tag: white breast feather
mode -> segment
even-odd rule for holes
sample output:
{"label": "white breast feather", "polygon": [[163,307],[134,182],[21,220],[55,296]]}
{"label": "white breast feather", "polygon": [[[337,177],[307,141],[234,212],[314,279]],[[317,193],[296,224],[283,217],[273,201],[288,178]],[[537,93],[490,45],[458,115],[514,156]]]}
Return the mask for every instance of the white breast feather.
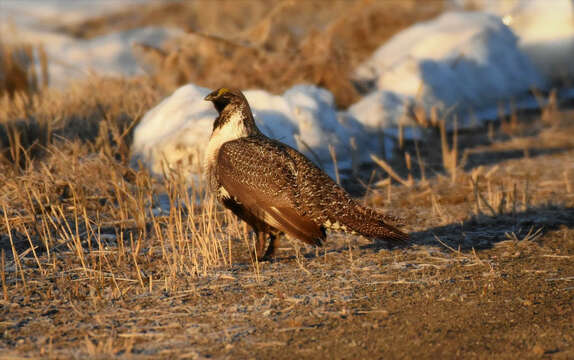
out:
{"label": "white breast feather", "polygon": [[228,122],[221,127],[214,130],[210,138],[205,155],[204,165],[208,174],[210,169],[214,164],[219,150],[224,143],[244,137],[248,135],[247,130],[244,125],[243,116],[240,112],[233,113],[228,121]]}

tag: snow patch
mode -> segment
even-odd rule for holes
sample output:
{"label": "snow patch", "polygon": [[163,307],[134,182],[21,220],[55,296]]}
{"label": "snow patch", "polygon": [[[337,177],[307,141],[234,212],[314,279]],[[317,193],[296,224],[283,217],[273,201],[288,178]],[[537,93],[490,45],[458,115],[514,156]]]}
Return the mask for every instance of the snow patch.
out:
{"label": "snow patch", "polygon": [[[283,95],[274,95],[262,90],[249,90],[244,92],[252,110],[257,124],[263,133],[284,143],[300,151],[333,176],[335,172],[330,146],[338,160],[337,165],[342,170],[349,169],[361,162],[369,161],[368,154],[358,149],[370,150],[373,142],[365,127],[353,118],[338,115],[335,110],[333,96],[328,90],[309,85],[299,85],[287,90]],[[137,167],[140,163],[156,176],[161,176],[167,171],[176,169],[190,175],[199,173],[202,166],[203,157],[217,114],[211,103],[203,100],[210,90],[190,84],[181,87],[155,107],[147,112],[134,131],[134,140],[132,146],[132,165]]]}
{"label": "snow patch", "polygon": [[209,93],[209,89],[204,88],[190,84],[179,88],[172,94],[146,113],[134,131],[134,137],[132,145],[132,166],[137,167],[141,165],[157,176],[169,173],[170,169],[180,168],[190,173],[200,173],[200,160],[203,156],[201,149],[205,149],[213,126],[213,121],[217,115],[211,104],[202,99]]}
{"label": "snow patch", "polygon": [[50,85],[61,89],[71,82],[85,77],[93,73],[105,76],[131,76],[145,73],[133,53],[133,45],[137,43],[157,47],[167,40],[184,34],[183,29],[160,27],[145,27],[112,33],[88,39],[78,39],[56,30],[62,25],[87,19],[91,16],[101,15],[141,1],[130,0],[126,2],[106,1],[34,1],[0,1],[0,36],[5,43],[19,43],[23,42],[43,46],[47,54]]}
{"label": "snow patch", "polygon": [[502,17],[504,23],[510,26],[519,39],[519,48],[527,54],[540,72],[555,84],[560,85],[564,84],[572,86],[574,82],[574,26],[574,1],[569,0],[459,0],[454,2],[457,7],[471,4],[476,8]]}
{"label": "snow patch", "polygon": [[[351,111],[358,121],[369,126],[380,124],[384,127],[397,122],[405,116],[405,109],[414,106],[422,106],[428,113],[435,106],[439,115],[457,115],[461,127],[477,126],[485,114],[498,114],[499,104],[515,98],[527,97],[530,89],[546,87],[545,81],[530,61],[517,47],[517,38],[501,19],[493,15],[473,12],[449,12],[433,20],[415,25],[401,32],[379,48],[370,59],[356,69],[356,80],[379,93],[367,96],[351,107]],[[377,107],[377,98],[382,104]],[[377,109],[374,114],[368,109]]]}

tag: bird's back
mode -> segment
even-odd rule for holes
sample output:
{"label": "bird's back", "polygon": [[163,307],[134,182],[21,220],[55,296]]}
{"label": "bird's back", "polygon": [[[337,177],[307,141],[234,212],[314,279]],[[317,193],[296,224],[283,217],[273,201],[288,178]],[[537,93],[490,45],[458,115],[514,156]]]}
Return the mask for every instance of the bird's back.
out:
{"label": "bird's back", "polygon": [[227,172],[248,189],[255,191],[276,202],[289,204],[299,215],[307,218],[319,226],[331,229],[358,233],[365,236],[384,238],[391,240],[406,240],[407,236],[388,223],[397,219],[360,205],[341,187],[300,152],[286,145],[262,135],[238,139],[225,144],[222,149],[227,160],[217,162],[222,166],[230,166]]}

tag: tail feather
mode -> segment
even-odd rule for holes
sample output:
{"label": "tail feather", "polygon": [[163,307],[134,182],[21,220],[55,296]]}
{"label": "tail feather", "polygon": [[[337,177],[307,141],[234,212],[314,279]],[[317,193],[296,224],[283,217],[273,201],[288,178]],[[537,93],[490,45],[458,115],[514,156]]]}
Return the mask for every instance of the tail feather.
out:
{"label": "tail feather", "polygon": [[336,220],[349,230],[353,231],[366,237],[397,242],[408,242],[409,236],[398,228],[403,223],[400,218],[384,214],[373,209],[364,207],[356,203],[356,208],[354,212],[347,213],[341,216]]}

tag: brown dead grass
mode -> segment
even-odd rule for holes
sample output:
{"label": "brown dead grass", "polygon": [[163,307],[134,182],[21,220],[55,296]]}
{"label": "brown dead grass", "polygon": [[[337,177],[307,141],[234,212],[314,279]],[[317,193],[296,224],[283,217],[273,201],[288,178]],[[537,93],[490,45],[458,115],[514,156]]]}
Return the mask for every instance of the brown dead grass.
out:
{"label": "brown dead grass", "polygon": [[[374,356],[382,351],[397,356],[439,356],[457,350],[462,355],[496,353],[502,356],[554,352],[569,357],[572,310],[570,303],[574,229],[573,114],[559,110],[546,120],[519,121],[512,131],[502,127],[489,133],[459,134],[456,178],[444,166],[440,133],[419,145],[420,157],[412,155],[410,168],[400,155],[388,165],[410,182],[402,186],[386,179],[386,172],[376,170],[363,201],[405,218],[413,243],[407,248],[393,248],[356,237],[332,235],[324,249],[312,250],[295,243],[284,243],[277,263],[257,263],[252,257],[252,239],[237,219],[214,204],[200,180],[189,188],[177,174],[169,174],[167,183],[128,168],[130,128],[161,97],[147,79],[119,80],[92,79],[65,92],[46,91],[30,96],[5,97],[0,118],[4,127],[19,119],[37,119],[42,135],[25,147],[23,142],[8,142],[0,173],[0,256],[2,261],[1,328],[0,347],[5,355],[61,358],[150,357],[162,358],[211,356],[288,358],[322,355],[337,358]],[[473,334],[489,344],[460,346]],[[422,163],[427,171],[425,180],[417,170]],[[171,211],[161,211],[161,202],[171,204]],[[535,323],[545,335],[529,331]],[[14,130],[21,140],[28,130]],[[426,319],[423,327],[417,325],[422,316]],[[405,143],[404,153],[414,150]],[[510,305],[514,313],[506,315]]]}
{"label": "brown dead grass", "polygon": [[[390,179],[388,171],[372,166],[353,181],[367,204],[404,217],[413,242],[406,248],[394,248],[354,236],[332,235],[324,249],[311,249],[285,240],[277,262],[257,263],[252,257],[252,237],[235,217],[220,209],[206,193],[201,179],[188,186],[177,173],[166,174],[168,181],[160,181],[128,167],[132,128],[147,110],[160,100],[165,91],[157,82],[167,69],[152,76],[133,79],[90,79],[62,92],[46,89],[5,94],[0,99],[0,187],[0,357],[75,358],[318,358],[374,358],[547,357],[568,358],[574,355],[572,288],[574,245],[574,115],[555,102],[540,114],[517,114],[482,132],[448,134],[440,131],[440,122],[429,128],[425,142],[404,145],[388,166],[404,184]],[[324,21],[333,41],[336,31],[355,55],[343,54],[346,59],[361,59],[361,49],[352,48],[355,30],[344,33],[343,26],[326,16]],[[284,50],[241,45],[231,53],[255,60],[260,52],[278,55]],[[212,55],[226,71],[238,70],[233,63],[214,50],[200,50]],[[210,77],[205,64],[189,76],[204,76],[207,81],[225,80],[225,74]],[[337,21],[356,21],[368,28],[377,25],[355,15]],[[208,47],[223,41],[224,33],[198,43]],[[302,46],[311,36],[305,33],[293,41]],[[363,6],[388,7],[388,2],[366,2]],[[267,68],[242,68],[255,76]],[[246,24],[225,31],[247,30]],[[314,41],[324,41],[321,29]],[[210,37],[205,34],[190,35],[201,39]],[[161,210],[169,202],[170,211]]]}
{"label": "brown dead grass", "polygon": [[443,2],[414,0],[396,1],[373,1],[365,0],[329,2],[328,7],[324,2],[283,0],[279,1],[205,1],[151,4],[136,11],[130,10],[63,28],[72,34],[84,37],[99,35],[105,32],[147,25],[176,25],[189,31],[186,36],[159,49],[142,46],[137,47],[144,60],[154,69],[155,81],[168,90],[189,82],[212,88],[218,88],[225,84],[240,88],[259,88],[278,93],[297,83],[307,82],[327,88],[333,92],[338,105],[345,107],[358,100],[358,93],[350,79],[350,72],[358,63],[364,60],[384,41],[400,30],[416,22],[434,17],[443,10]]}
{"label": "brown dead grass", "polygon": [[36,92],[43,87],[47,86],[49,82],[47,66],[47,59],[43,47],[39,46],[35,47],[27,44],[7,45],[0,41],[0,97],[6,94],[13,97],[18,92],[31,93]]}

